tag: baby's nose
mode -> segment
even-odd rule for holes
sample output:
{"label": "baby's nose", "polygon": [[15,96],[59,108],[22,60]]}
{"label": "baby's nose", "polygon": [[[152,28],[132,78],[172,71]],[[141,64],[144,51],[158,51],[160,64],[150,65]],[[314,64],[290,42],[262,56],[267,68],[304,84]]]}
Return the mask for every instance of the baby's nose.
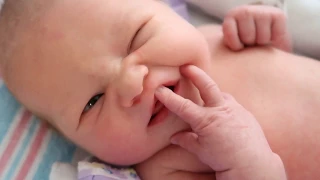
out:
{"label": "baby's nose", "polygon": [[134,65],[123,69],[123,70],[120,75],[120,79],[118,83],[118,89],[117,89],[120,102],[122,106],[126,107],[130,107],[135,103],[133,102],[138,101],[140,96],[143,91],[144,87],[144,80],[148,73],[148,69],[146,66],[142,65]]}

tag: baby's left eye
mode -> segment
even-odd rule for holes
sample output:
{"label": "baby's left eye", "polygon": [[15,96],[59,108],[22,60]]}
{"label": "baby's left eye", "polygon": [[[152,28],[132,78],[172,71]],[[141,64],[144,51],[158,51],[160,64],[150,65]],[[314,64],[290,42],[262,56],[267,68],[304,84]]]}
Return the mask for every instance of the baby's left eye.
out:
{"label": "baby's left eye", "polygon": [[90,110],[96,103],[100,98],[102,95],[103,97],[103,94],[100,94],[96,95],[90,99],[88,103],[86,105],[83,111],[83,113],[84,113]]}

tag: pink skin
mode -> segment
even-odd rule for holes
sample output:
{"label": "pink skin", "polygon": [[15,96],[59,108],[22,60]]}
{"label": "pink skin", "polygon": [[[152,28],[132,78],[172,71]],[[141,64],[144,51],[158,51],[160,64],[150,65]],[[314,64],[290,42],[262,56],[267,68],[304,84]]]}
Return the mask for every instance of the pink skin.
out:
{"label": "pink skin", "polygon": [[216,83],[204,72],[195,66],[186,66],[181,69],[183,75],[189,78],[199,90],[201,96],[204,102],[204,106],[200,106],[195,104],[191,101],[180,96],[174,93],[167,88],[161,86],[156,92],[156,96],[168,109],[176,114],[187,123],[191,125],[192,131],[178,133],[171,138],[172,143],[179,145],[195,155],[204,163],[210,166],[216,173],[216,180],[236,179],[240,177],[243,179],[277,179],[282,180],[286,179],[286,175],[282,161],[277,154],[273,153],[259,124],[255,117],[236,101],[231,95],[221,92]]}
{"label": "pink skin", "polygon": [[[210,64],[207,43],[199,31],[176,14],[168,7],[159,1],[141,0],[127,0],[105,1],[101,0],[79,1],[74,0],[68,1],[61,0],[55,2],[37,24],[30,25],[24,32],[19,40],[14,59],[8,63],[5,78],[9,88],[24,105],[47,118],[53,125],[67,137],[96,156],[109,163],[125,165],[139,163],[170,144],[170,137],[181,130],[188,129],[188,125],[171,113],[164,114],[162,118],[156,118],[162,123],[149,124],[152,115],[160,109],[155,108],[157,101],[153,95],[157,87],[165,85],[175,86],[179,82],[179,94],[184,97],[190,99],[198,104],[202,103],[196,90],[187,80],[180,75],[179,67],[185,64],[195,64],[203,69]],[[84,111],[89,100],[97,94],[105,94],[95,101],[91,101],[91,107]]]}
{"label": "pink skin", "polygon": [[279,9],[273,7],[254,5],[256,6],[242,6],[232,9],[226,16],[223,23],[224,41],[227,47],[228,47],[232,50],[237,51],[241,50],[245,48],[245,46],[260,45],[272,45],[275,47],[285,51],[291,52],[292,49],[289,32],[287,31],[286,24],[286,18],[284,13]]}
{"label": "pink skin", "polygon": [[[55,2],[41,19],[35,23],[27,25],[18,41],[13,58],[3,70],[6,83],[15,96],[30,109],[46,118],[69,139],[103,160],[111,163],[124,165],[142,162],[170,144],[170,137],[176,133],[190,128],[188,124],[181,120],[173,113],[169,113],[160,118],[159,123],[150,126],[150,119],[153,113],[158,110],[155,106],[157,100],[154,96],[157,87],[165,85],[174,85],[179,81],[179,88],[177,94],[192,101],[197,104],[202,105],[203,103],[196,88],[185,78],[180,75],[179,67],[188,64],[193,64],[208,72],[210,71],[210,57],[207,44],[203,36],[193,27],[159,1],[141,0],[128,0],[106,1],[101,0],[79,1],[65,1],[61,0]],[[93,102],[88,111],[83,111],[89,100],[97,94],[105,94]]]}
{"label": "pink skin", "polygon": [[[160,171],[160,173],[167,175],[163,179],[236,179],[243,177],[254,179],[264,178],[269,179],[286,179],[283,163],[279,156],[271,151],[270,147],[259,125],[254,117],[231,97],[220,92],[217,88],[212,79],[195,67],[181,67],[182,74],[193,82],[199,90],[206,107],[199,106],[190,101],[185,99],[165,88],[161,91],[155,93],[159,100],[172,112],[173,112],[190,125],[193,131],[184,131],[173,136],[172,142],[189,151],[192,155],[180,150],[177,146],[170,146],[157,154],[147,161],[135,166],[143,179],[159,179],[159,171],[145,170],[151,167],[159,170],[164,167],[164,172]],[[285,24],[281,25],[275,32],[273,24],[278,24],[285,23],[285,15],[275,8],[265,9],[259,6],[241,6],[229,12],[227,17],[233,19],[237,19],[239,15],[246,13],[247,18],[241,21],[224,21],[223,25],[224,41],[226,46],[235,51],[242,50],[245,46],[258,45],[273,45],[283,50],[290,51],[291,46]],[[256,28],[259,30],[263,29],[262,32],[249,34],[254,41],[250,43],[244,41],[244,37],[237,33],[240,31],[251,31],[244,25],[249,23],[264,25],[263,28]],[[220,172],[211,174],[189,173],[194,171],[203,172],[213,172],[208,169]],[[196,156],[205,164],[212,168],[194,162]],[[246,138],[234,140],[238,134],[240,137],[244,134],[250,134]],[[205,27],[203,29],[206,34],[211,34]],[[217,128],[217,124],[222,125],[221,129]],[[260,18],[252,18],[259,14]],[[260,161],[257,161],[256,157],[260,157]],[[264,21],[271,22],[265,24]],[[260,37],[264,41],[258,40]],[[211,93],[207,89],[212,89]],[[244,166],[247,168],[239,168]]]}

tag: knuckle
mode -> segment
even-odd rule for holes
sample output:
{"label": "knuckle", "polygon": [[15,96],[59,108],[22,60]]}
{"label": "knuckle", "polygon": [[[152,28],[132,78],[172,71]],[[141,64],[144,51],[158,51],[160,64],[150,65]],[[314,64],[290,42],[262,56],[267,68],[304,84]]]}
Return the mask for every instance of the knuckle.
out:
{"label": "knuckle", "polygon": [[219,89],[217,84],[211,81],[210,80],[207,84],[206,82],[205,89],[207,89],[207,91],[215,91]]}
{"label": "knuckle", "polygon": [[239,7],[237,14],[236,12],[238,18],[241,19],[246,19],[250,17],[251,15],[252,17],[252,9],[248,6],[243,6]]}
{"label": "knuckle", "polygon": [[287,18],[285,14],[285,13],[280,10],[277,10],[274,12],[274,16],[276,20],[283,22],[285,22]]}
{"label": "knuckle", "polygon": [[228,16],[232,17],[243,18],[248,17],[250,14],[251,13],[250,6],[246,5],[241,5],[243,6],[239,6],[230,10],[228,14]]}
{"label": "knuckle", "polygon": [[181,113],[182,113],[186,112],[191,105],[191,101],[188,99],[184,99],[186,100],[183,100],[179,106],[178,105],[177,111]]}
{"label": "knuckle", "polygon": [[196,122],[198,123],[193,126],[194,131],[199,132],[203,132],[204,128],[205,129],[213,123],[216,118],[217,118],[216,113],[204,113],[200,115],[199,115],[197,119],[195,119],[195,123]]}
{"label": "knuckle", "polygon": [[225,121],[232,120],[234,117],[234,108],[233,108],[229,105],[223,105],[225,106],[221,106],[215,111],[217,112],[214,117],[210,118],[212,119],[215,118],[213,119],[218,119],[223,122]]}
{"label": "knuckle", "polygon": [[282,24],[286,24],[287,20],[287,19],[286,15],[282,12],[281,13],[277,15],[279,20]]}
{"label": "knuckle", "polygon": [[210,108],[208,109],[207,113],[203,113],[202,115],[198,117],[197,122],[196,120],[197,124],[194,126],[194,130],[197,132],[201,133],[206,132],[206,129],[211,127],[212,125],[216,127],[218,127],[222,125],[225,121],[232,120],[234,117],[234,108],[228,104],[225,104],[218,107]]}
{"label": "knuckle", "polygon": [[267,45],[270,41],[270,39],[266,36],[260,36],[257,40],[257,44],[260,45]]}
{"label": "knuckle", "polygon": [[241,37],[241,41],[242,40],[244,44],[249,45],[253,45],[255,41],[255,36],[252,34],[254,33],[244,32]]}
{"label": "knuckle", "polygon": [[174,101],[175,100],[175,96],[174,98],[173,94],[172,94],[168,91],[170,90],[164,89],[163,98],[164,103],[163,101],[164,104],[170,103],[170,101]]}
{"label": "knuckle", "polygon": [[228,36],[233,35],[232,32],[233,32],[232,30],[233,28],[232,23],[235,21],[234,18],[228,17],[226,19],[225,17],[224,23],[223,21],[222,27],[224,34]]}
{"label": "knuckle", "polygon": [[267,21],[270,19],[271,19],[270,13],[264,11],[260,11],[256,13],[255,16],[255,20],[262,22]]}
{"label": "knuckle", "polygon": [[271,41],[271,35],[270,30],[265,30],[267,31],[262,31],[261,33],[261,31],[257,33],[257,37],[256,42],[258,45],[266,45],[270,43]]}
{"label": "knuckle", "polygon": [[286,23],[287,17],[285,13],[281,10],[280,9],[276,9],[271,13],[269,13],[274,20],[274,21],[278,21],[280,23]]}
{"label": "knuckle", "polygon": [[227,103],[225,103],[225,104],[219,107],[218,110],[218,111],[222,113],[229,114],[233,111],[232,110],[231,106]]}

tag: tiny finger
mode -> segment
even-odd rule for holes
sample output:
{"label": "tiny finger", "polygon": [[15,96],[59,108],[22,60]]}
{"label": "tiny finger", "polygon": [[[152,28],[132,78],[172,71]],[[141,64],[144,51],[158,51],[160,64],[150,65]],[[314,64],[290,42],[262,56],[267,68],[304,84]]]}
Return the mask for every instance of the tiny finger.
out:
{"label": "tiny finger", "polygon": [[197,154],[198,154],[199,150],[199,148],[198,135],[192,132],[182,132],[175,134],[171,139],[171,143],[177,145],[178,145],[183,148],[192,153]]}
{"label": "tiny finger", "polygon": [[239,33],[240,38],[244,45],[253,45],[255,44],[256,36],[256,27],[254,19],[248,12],[244,11],[242,15],[237,18],[237,25]]}
{"label": "tiny finger", "polygon": [[[262,14],[259,16],[257,16],[255,20],[256,24],[256,38],[257,36],[256,43],[259,45],[267,45],[271,43],[271,28],[272,24],[271,22],[271,18],[265,15],[266,14]],[[265,12],[260,12],[263,13]]]}
{"label": "tiny finger", "polygon": [[188,78],[189,78],[199,91],[201,97],[205,104],[205,106],[211,106],[209,107],[217,106],[224,103],[223,96],[222,98],[221,92],[217,84],[213,81],[211,77],[204,72],[204,71],[197,67],[192,65],[188,65],[181,68],[181,73]]}
{"label": "tiny finger", "polygon": [[244,48],[244,45],[241,43],[238,32],[236,20],[235,19],[230,17],[226,17],[224,21],[223,26],[224,42],[228,48],[229,47],[231,50],[238,51]]}
{"label": "tiny finger", "polygon": [[289,35],[286,23],[286,18],[284,14],[280,13],[275,13],[272,18],[273,18],[272,30],[271,31],[272,35],[271,39],[274,46],[285,51],[290,52],[292,51],[291,43],[290,39],[290,35]]}
{"label": "tiny finger", "polygon": [[160,102],[164,104],[164,106],[177,115],[183,120],[189,124],[192,126],[190,127],[195,127],[199,124],[202,119],[203,113],[203,107],[201,107],[194,103],[190,100],[184,98],[176,94],[169,89],[165,87],[160,87],[156,90],[155,95]]}

